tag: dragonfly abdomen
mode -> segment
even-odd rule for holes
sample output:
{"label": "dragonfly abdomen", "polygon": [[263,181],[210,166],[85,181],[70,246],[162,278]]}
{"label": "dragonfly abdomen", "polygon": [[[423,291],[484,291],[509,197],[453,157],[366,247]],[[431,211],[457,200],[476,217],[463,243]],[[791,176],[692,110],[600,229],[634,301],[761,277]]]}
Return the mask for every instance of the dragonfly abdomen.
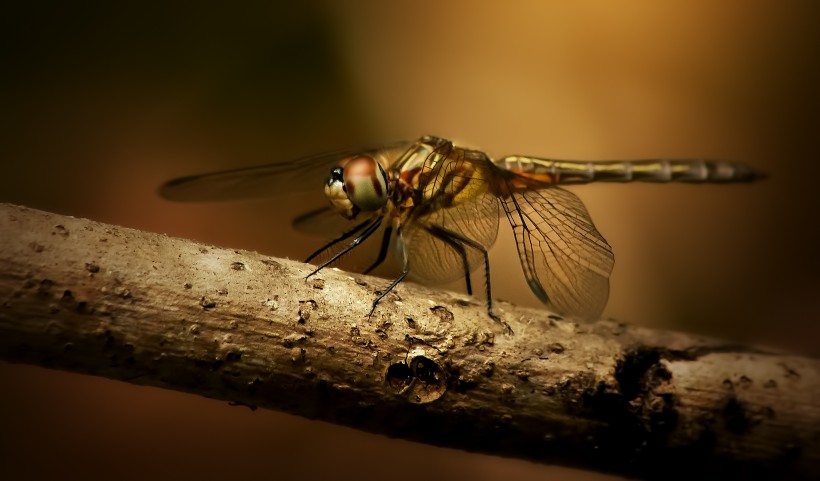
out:
{"label": "dragonfly abdomen", "polygon": [[517,174],[551,184],[578,184],[594,182],[668,182],[713,183],[747,182],[760,179],[763,175],[742,164],[723,161],[662,159],[627,161],[602,161],[596,162],[555,160],[515,156],[503,158],[499,162],[504,168]]}

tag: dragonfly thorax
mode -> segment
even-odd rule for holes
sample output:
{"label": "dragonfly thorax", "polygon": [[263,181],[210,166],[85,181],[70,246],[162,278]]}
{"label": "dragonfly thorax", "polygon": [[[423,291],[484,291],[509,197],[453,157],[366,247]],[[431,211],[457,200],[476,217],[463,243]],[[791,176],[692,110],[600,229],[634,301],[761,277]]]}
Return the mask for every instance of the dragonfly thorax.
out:
{"label": "dragonfly thorax", "polygon": [[389,183],[387,174],[382,166],[372,157],[365,155],[358,155],[344,160],[339,167],[334,168],[331,172],[325,186],[325,194],[330,202],[332,208],[348,219],[353,219],[361,212],[374,212],[383,208],[389,199]]}

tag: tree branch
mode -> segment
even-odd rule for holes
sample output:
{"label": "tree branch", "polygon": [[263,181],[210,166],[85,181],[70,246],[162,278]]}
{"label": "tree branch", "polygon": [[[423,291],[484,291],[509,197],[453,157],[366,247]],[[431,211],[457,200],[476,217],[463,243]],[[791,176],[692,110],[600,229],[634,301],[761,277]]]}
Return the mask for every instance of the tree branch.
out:
{"label": "tree branch", "polygon": [[7,205],[0,205],[0,359],[52,367],[195,393],[242,404],[281,410],[378,433],[440,445],[648,478],[702,478],[720,474],[771,479],[777,477],[820,478],[820,361],[756,350],[684,334],[643,329],[607,321],[583,324],[499,302],[500,313],[516,333],[510,336],[487,316],[482,303],[407,283],[389,295],[369,320],[367,314],[381,280],[325,269],[318,278],[304,279],[310,268],[305,264]]}

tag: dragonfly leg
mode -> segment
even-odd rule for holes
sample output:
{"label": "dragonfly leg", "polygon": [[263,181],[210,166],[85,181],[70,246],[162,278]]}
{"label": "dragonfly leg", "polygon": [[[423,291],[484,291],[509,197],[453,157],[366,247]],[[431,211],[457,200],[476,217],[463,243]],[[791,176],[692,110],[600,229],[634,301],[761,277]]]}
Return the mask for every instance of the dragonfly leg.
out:
{"label": "dragonfly leg", "polygon": [[[361,234],[357,237],[349,244],[329,259],[320,265],[305,278],[309,278],[317,273],[321,270],[334,262],[351,250],[359,245],[377,230],[381,224],[382,218],[380,217],[368,225]],[[337,242],[335,241],[329,245],[333,245]]]}
{"label": "dragonfly leg", "polygon": [[[462,244],[462,249],[466,246],[473,248],[481,252],[484,258],[486,282],[487,308],[487,312],[490,317],[497,322],[501,323],[510,334],[513,334],[510,326],[499,317],[493,310],[490,275],[490,266],[487,248],[480,243],[461,234],[445,228],[439,225],[428,225],[427,230],[433,235],[451,244]],[[469,271],[465,255],[465,271]],[[449,238],[449,241],[444,240]]]}
{"label": "dragonfly leg", "polygon": [[427,229],[432,235],[450,245],[460,256],[462,260],[467,291],[468,295],[473,295],[472,288],[470,268],[467,256],[467,252],[464,243],[450,235],[448,230],[435,225],[427,227]]}
{"label": "dragonfly leg", "polygon": [[384,232],[382,239],[382,242],[378,256],[374,263],[362,273],[367,274],[380,265],[385,259],[387,254],[392,233],[392,227],[387,227]]}
{"label": "dragonfly leg", "polygon": [[349,238],[366,227],[373,219],[369,219],[355,226],[349,230],[342,233],[339,237],[328,243],[310,255],[305,261],[305,263],[308,263],[317,256],[329,249],[338,243],[345,240]]}
{"label": "dragonfly leg", "polygon": [[399,276],[392,281],[390,283],[386,288],[382,290],[373,302],[371,310],[367,317],[370,318],[373,314],[380,301],[400,283],[409,273],[409,259],[405,247],[403,237],[400,231],[397,236],[397,246],[402,258],[402,270]]}

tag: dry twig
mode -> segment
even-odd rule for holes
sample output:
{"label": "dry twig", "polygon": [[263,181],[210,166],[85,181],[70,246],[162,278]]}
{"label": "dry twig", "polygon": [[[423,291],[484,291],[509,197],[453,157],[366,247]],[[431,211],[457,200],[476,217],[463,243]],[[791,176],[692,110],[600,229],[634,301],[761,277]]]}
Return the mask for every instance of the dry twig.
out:
{"label": "dry twig", "polygon": [[378,433],[442,445],[649,478],[704,478],[722,474],[752,478],[820,478],[820,361],[750,349],[688,335],[643,329],[607,321],[584,324],[552,317],[547,312],[497,304],[516,334],[509,336],[487,316],[483,304],[405,283],[385,300],[371,320],[366,317],[377,285],[371,278],[325,269],[317,279],[304,280],[310,268],[303,264],[4,204],[0,208],[0,359],[41,365],[185,391],[247,405],[282,410]]}

